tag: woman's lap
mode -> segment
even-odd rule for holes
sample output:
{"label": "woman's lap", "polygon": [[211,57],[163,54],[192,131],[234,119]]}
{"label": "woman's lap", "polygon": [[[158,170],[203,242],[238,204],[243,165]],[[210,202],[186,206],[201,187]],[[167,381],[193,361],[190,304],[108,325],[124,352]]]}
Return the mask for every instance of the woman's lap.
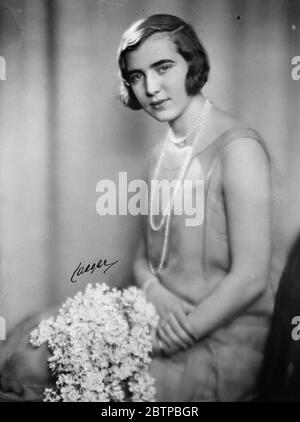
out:
{"label": "woman's lap", "polygon": [[[205,401],[236,401],[244,398],[253,391],[262,355],[248,347],[241,347],[241,344],[223,344],[208,339],[198,343],[193,347],[182,352],[177,353],[171,357],[154,357],[150,365],[150,374],[155,378],[156,386],[156,401],[166,401],[198,402]],[[53,315],[53,310],[41,315],[37,315],[28,319],[17,326],[8,338],[0,350],[0,400],[25,401],[41,400],[44,388],[50,387],[53,383],[49,370],[47,361],[49,354],[46,344],[39,348],[34,348],[29,342],[29,334],[40,320]]]}
{"label": "woman's lap", "polygon": [[217,401],[217,397],[216,393],[217,387],[217,373],[213,357],[209,349],[206,345],[201,346],[197,345],[196,348],[191,349],[178,353],[171,357],[157,357],[152,360],[150,367],[150,373],[155,378],[156,392],[156,401],[176,401],[180,402],[205,401]]}

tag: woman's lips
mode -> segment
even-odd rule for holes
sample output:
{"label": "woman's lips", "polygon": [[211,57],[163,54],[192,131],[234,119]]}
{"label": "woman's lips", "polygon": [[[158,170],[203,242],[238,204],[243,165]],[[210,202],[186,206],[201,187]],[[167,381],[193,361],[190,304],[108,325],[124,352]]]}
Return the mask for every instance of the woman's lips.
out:
{"label": "woman's lips", "polygon": [[164,108],[164,107],[168,101],[168,99],[163,99],[165,100],[155,101],[154,101],[150,103],[151,107],[152,107],[156,110],[158,110]]}

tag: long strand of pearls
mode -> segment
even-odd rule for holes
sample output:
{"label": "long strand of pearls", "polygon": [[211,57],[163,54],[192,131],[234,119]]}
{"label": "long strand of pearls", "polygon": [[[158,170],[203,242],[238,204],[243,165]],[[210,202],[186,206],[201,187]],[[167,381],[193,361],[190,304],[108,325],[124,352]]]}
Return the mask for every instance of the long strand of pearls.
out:
{"label": "long strand of pearls", "polygon": [[174,190],[162,215],[161,221],[156,225],[154,221],[153,202],[154,204],[156,186],[158,182],[158,175],[165,153],[169,139],[169,135],[165,142],[156,167],[153,176],[151,183],[149,205],[149,216],[150,226],[153,231],[160,231],[164,224],[164,237],[161,258],[158,267],[154,268],[150,259],[149,260],[149,265],[151,270],[154,274],[158,274],[162,269],[168,247],[168,241],[171,219],[171,212],[178,190],[181,185],[190,162],[196,146],[200,138],[201,133],[201,129],[205,122],[211,107],[211,103],[207,100],[206,100],[203,111],[197,120],[198,129],[192,144],[189,149],[182,166]]}
{"label": "long strand of pearls", "polygon": [[174,190],[162,215],[162,219],[158,225],[155,224],[154,219],[154,215],[153,206],[155,197],[156,186],[159,182],[158,178],[158,174],[161,167],[162,162],[164,158],[168,142],[168,136],[165,142],[156,167],[151,181],[150,196],[150,225],[153,231],[159,231],[165,223],[167,216],[170,212],[176,196],[178,190],[181,184],[190,161],[194,150],[199,140],[201,134],[200,130],[205,122],[206,118],[211,107],[211,104],[207,99],[201,114],[201,123],[192,144],[189,148],[188,152],[185,158],[175,186]]}

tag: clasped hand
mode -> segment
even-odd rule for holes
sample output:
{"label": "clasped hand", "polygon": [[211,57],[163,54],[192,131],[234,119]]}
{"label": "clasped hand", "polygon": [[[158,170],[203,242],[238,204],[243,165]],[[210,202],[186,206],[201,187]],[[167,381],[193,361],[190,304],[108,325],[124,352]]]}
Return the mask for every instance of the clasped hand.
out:
{"label": "clasped hand", "polygon": [[156,331],[154,341],[154,353],[170,355],[180,350],[183,350],[191,346],[196,342],[196,338],[187,316],[195,309],[195,306],[190,304],[186,301],[179,298],[175,295],[159,284],[157,283],[152,288],[147,298],[153,303],[160,318]]}

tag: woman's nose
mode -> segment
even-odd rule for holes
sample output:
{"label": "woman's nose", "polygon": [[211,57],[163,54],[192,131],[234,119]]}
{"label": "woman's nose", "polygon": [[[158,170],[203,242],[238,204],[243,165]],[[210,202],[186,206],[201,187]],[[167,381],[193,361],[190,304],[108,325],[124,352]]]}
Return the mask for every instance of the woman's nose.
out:
{"label": "woman's nose", "polygon": [[160,91],[160,87],[159,76],[152,73],[151,72],[145,79],[145,87],[146,93],[148,96],[152,96],[156,94],[156,93]]}

